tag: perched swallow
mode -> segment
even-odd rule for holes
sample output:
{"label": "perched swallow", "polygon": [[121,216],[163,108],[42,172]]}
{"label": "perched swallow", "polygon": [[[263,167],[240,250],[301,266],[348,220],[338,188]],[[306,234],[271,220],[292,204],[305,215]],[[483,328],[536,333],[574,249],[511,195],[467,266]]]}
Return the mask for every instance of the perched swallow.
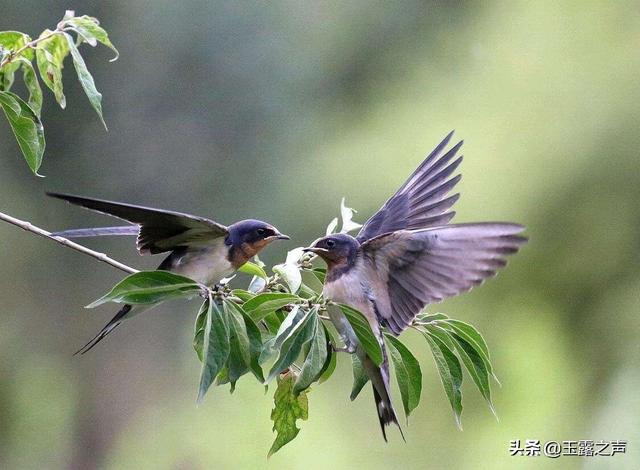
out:
{"label": "perched swallow", "polygon": [[[78,229],[57,232],[52,235],[70,238],[113,235],[137,235],[136,245],[140,255],[170,252],[157,269],[164,270],[183,275],[208,286],[216,285],[224,278],[229,276],[274,240],[289,240],[288,236],[282,234],[274,226],[262,221],[250,219],[237,222],[227,227],[211,220],[204,218],[182,213],[57,193],[46,193],[49,195],[83,207],[128,221],[135,225],[113,227]],[[90,341],[76,353],[84,354],[96,345],[125,320],[149,308],[143,305],[124,305],[107,325]]]}
{"label": "perched swallow", "polygon": [[329,314],[349,352],[355,352],[363,363],[364,369],[371,381],[383,436],[386,442],[385,426],[394,422],[402,432],[390,397],[388,360],[380,326],[397,336],[411,324],[415,317],[426,306],[467,291],[496,274],[496,270],[506,265],[505,256],[516,252],[527,238],[517,235],[525,229],[521,225],[499,222],[446,225],[455,214],[449,210],[460,195],[446,196],[460,179],[460,174],[449,179],[463,158],[453,160],[462,143],[458,143],[447,152],[442,154],[451,137],[452,132],[435,149],[414,172],[408,180],[362,228],[356,237],[345,234],[328,235],[315,241],[312,246],[305,249],[318,255],[327,263],[327,274],[323,290],[324,297],[335,302],[346,304],[360,311],[368,320],[381,345],[384,359],[379,367],[366,354],[349,323],[339,309],[330,304]]}

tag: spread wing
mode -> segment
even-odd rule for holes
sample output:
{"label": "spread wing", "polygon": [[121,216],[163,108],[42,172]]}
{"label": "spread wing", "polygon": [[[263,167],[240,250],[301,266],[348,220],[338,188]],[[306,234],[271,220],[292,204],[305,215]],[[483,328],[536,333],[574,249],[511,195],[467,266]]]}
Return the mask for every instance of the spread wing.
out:
{"label": "spread wing", "polygon": [[371,283],[378,319],[396,335],[404,330],[425,306],[467,291],[496,274],[496,270],[506,265],[506,256],[517,252],[519,248],[528,239],[517,234],[524,230],[523,226],[507,223],[474,223],[445,226],[416,231],[400,231],[384,235],[366,242],[362,246],[364,260],[372,265],[373,278]]}
{"label": "spread wing", "polygon": [[400,230],[422,229],[446,224],[454,217],[455,211],[447,212],[459,198],[459,194],[446,197],[461,178],[461,174],[449,179],[462,160],[462,155],[451,162],[462,145],[462,140],[447,152],[442,154],[453,134],[453,130],[426,158],[399,190],[385,203],[383,207],[366,222],[356,237],[361,243],[382,234]]}
{"label": "spread wing", "polygon": [[[96,199],[56,193],[46,193],[49,195],[83,207],[128,221],[139,226],[137,241],[138,251],[142,254],[154,254],[168,251],[191,244],[215,239],[228,235],[227,227],[208,219],[187,214]],[[111,234],[130,234],[136,227],[117,227],[112,229],[123,233],[104,233],[106,229],[94,229],[98,235]],[[89,230],[93,229],[80,229],[80,232]],[[74,236],[88,236],[83,234]],[[59,232],[62,236],[65,232]]]}

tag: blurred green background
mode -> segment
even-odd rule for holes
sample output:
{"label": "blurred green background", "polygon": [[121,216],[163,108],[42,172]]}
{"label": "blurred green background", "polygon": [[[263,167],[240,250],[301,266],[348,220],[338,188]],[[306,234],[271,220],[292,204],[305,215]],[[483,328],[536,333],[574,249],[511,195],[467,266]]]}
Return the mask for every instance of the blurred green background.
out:
{"label": "blurred green background", "polygon": [[[196,305],[176,301],[135,319],[86,356],[71,357],[113,314],[113,306],[90,312],[82,308],[122,277],[122,272],[5,224],[0,224],[0,468],[147,468],[151,469],[252,468],[306,469],[381,468],[640,468],[640,345],[640,240],[640,108],[640,5],[637,1],[341,2],[84,1],[0,1],[0,30],[16,29],[34,35],[56,23],[68,7],[99,18],[122,54],[115,64],[106,48],[85,52],[103,99],[107,134],[82,94],[69,61],[65,81],[69,108],[62,112],[47,92],[43,116],[48,140],[41,180],[31,175],[4,120],[0,120],[0,210],[50,229],[110,223],[108,219],[45,198],[44,190],[59,190],[201,214],[228,224],[245,216],[267,219],[294,237],[293,243],[272,245],[263,258],[269,263],[282,259],[285,251],[321,235],[344,195],[362,222],[371,215],[451,128],[466,144],[456,221],[510,220],[526,224],[531,241],[500,276],[474,292],[430,309],[473,323],[486,335],[502,387],[494,390],[500,422],[495,421],[468,377],[464,389],[464,432],[458,432],[425,342],[409,331],[403,337],[421,360],[424,377],[423,401],[406,428],[406,445],[392,429],[389,445],[382,442],[369,386],[355,402],[350,403],[351,365],[342,357],[336,375],[310,393],[310,416],[297,439],[269,460],[272,397],[251,379],[243,378],[232,397],[227,388],[213,389],[201,407],[195,405],[199,365],[191,344]],[[509,457],[509,440],[629,440],[627,455],[585,458]],[[138,268],[153,268],[160,259],[138,258],[130,239],[86,242]]]}

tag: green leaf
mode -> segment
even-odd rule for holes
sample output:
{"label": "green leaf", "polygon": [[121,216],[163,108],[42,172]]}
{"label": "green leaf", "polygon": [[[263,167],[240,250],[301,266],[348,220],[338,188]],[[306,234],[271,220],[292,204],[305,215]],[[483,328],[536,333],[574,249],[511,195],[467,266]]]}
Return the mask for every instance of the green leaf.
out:
{"label": "green leaf", "polygon": [[[27,44],[31,39],[27,34],[15,31],[2,31],[0,34],[0,62],[9,54],[16,52]],[[19,61],[22,58],[29,61],[33,60],[33,51],[30,47],[21,52],[19,56],[13,58],[11,62],[3,66],[0,70],[0,90],[5,91],[9,91],[13,83],[15,73],[20,66]]]}
{"label": "green leaf", "polygon": [[259,362],[263,346],[261,333],[258,327],[248,315],[244,312],[240,306],[229,300],[225,299],[224,302],[226,309],[234,309],[236,313],[242,315],[245,325],[250,346],[249,351],[249,360],[247,364],[248,368],[261,383],[264,383],[264,378],[262,369]]}
{"label": "green leaf", "polygon": [[389,354],[394,365],[395,374],[400,391],[406,418],[419,405],[422,388],[422,375],[419,363],[415,357],[405,345],[392,335],[385,335]]}
{"label": "green leaf", "polygon": [[248,301],[249,300],[254,297],[255,297],[255,294],[246,290],[240,289],[234,289],[231,291],[231,295],[239,298],[240,299],[244,302]]}
{"label": "green leaf", "polygon": [[425,313],[421,313],[416,316],[416,322],[423,323],[427,323],[439,320],[444,320],[448,319],[448,316],[444,314],[440,313],[430,314]]}
{"label": "green leaf", "polygon": [[19,62],[22,68],[25,85],[29,93],[28,104],[39,119],[40,117],[43,98],[42,91],[34,69],[32,63],[28,60],[20,57]]}
{"label": "green leaf", "polygon": [[0,107],[2,107],[26,161],[33,173],[37,175],[42,161],[45,147],[44,129],[40,120],[35,112],[18,96],[10,92],[0,91]]}
{"label": "green leaf", "polygon": [[161,302],[169,299],[183,297],[190,297],[200,292],[201,286],[189,278],[165,271],[143,271],[130,275],[113,287],[111,291],[99,299],[90,304],[85,308],[94,308],[108,302],[135,304],[152,304]]}
{"label": "green leaf", "polygon": [[[66,99],[63,92],[62,72],[64,60],[69,52],[67,41],[61,34],[55,34],[49,38],[39,42],[36,48],[36,60],[40,75],[46,86],[53,92],[57,102],[64,109],[66,106]],[[50,30],[45,30],[40,36],[41,38],[52,33]]]}
{"label": "green leaf", "polygon": [[365,372],[362,362],[359,357],[355,354],[351,354],[352,366],[353,383],[352,390],[350,396],[351,401],[355,400],[363,388],[369,380],[368,376]]}
{"label": "green leaf", "polygon": [[86,64],[73,39],[69,34],[65,33],[64,35],[67,41],[77,75],[80,82],[92,106],[98,115],[106,130],[107,128],[106,124],[103,118],[101,102],[102,96],[97,90],[92,76],[87,69]]}
{"label": "green leaf", "polygon": [[300,354],[304,345],[311,339],[315,325],[314,317],[318,307],[314,307],[311,311],[296,307],[287,317],[283,322],[280,328],[273,344],[273,348],[278,351],[278,356],[269,373],[266,381],[269,382],[293,363]]}
{"label": "green leaf", "polygon": [[458,353],[476,386],[487,402],[488,406],[497,419],[497,414],[492,402],[489,378],[489,372],[482,357],[473,346],[459,335],[453,333],[451,335],[455,341]]}
{"label": "green leaf", "polygon": [[383,361],[383,355],[380,342],[373,332],[369,323],[365,316],[358,311],[344,304],[337,304],[347,319],[354,331],[360,344],[365,350],[368,356],[373,360],[376,365],[381,365]]}
{"label": "green leaf", "polygon": [[270,334],[276,335],[282,323],[281,315],[276,312],[272,312],[265,316],[261,321],[267,329]]}
{"label": "green leaf", "polygon": [[462,370],[458,359],[448,346],[437,336],[432,335],[427,331],[421,331],[429,345],[440,376],[443,387],[448,398],[455,417],[456,424],[460,430],[462,430],[461,415],[463,410],[461,389],[462,381]]}
{"label": "green leaf", "polygon": [[274,423],[273,428],[277,435],[268,453],[268,458],[285,445],[295,438],[299,432],[299,428],[295,427],[297,419],[308,420],[308,405],[307,392],[302,392],[298,394],[293,393],[293,389],[295,377],[290,373],[278,379],[278,385],[274,397],[274,407],[271,414],[271,418]]}
{"label": "green leaf", "polygon": [[256,264],[250,261],[248,261],[238,269],[238,271],[246,274],[258,277],[262,279],[267,279],[268,277],[266,273],[263,268]]}
{"label": "green leaf", "polygon": [[270,292],[257,295],[243,304],[243,308],[246,313],[250,315],[254,322],[257,322],[269,314],[297,301],[298,297],[294,295],[285,293]]}
{"label": "green leaf", "polygon": [[[8,51],[15,52],[26,45],[31,39],[27,34],[16,31],[0,31],[0,48]],[[25,57],[29,60],[33,60],[33,49],[28,48],[19,55]]]}
{"label": "green leaf", "polygon": [[227,368],[228,368],[228,378],[231,384],[232,393],[235,388],[235,384],[239,378],[249,371],[249,366],[252,360],[251,355],[251,342],[249,338],[245,321],[241,311],[231,302],[224,302],[224,310],[226,317],[226,321],[229,328],[230,350]]}
{"label": "green leaf", "polygon": [[204,345],[205,329],[207,325],[207,321],[209,314],[209,301],[207,297],[201,306],[197,315],[194,330],[193,346],[198,358],[200,362],[203,362],[204,354],[203,356]]}
{"label": "green leaf", "polygon": [[[194,347],[197,353],[200,348],[201,350],[200,356],[202,363],[197,403],[201,403],[207,391],[224,366],[230,353],[229,331],[224,317],[224,313],[219,301],[215,301],[209,296],[202,305],[196,321],[196,333],[194,341]],[[201,338],[202,338],[201,348],[198,347],[200,332],[202,332]],[[203,326],[202,330],[199,329],[201,324]]]}
{"label": "green leaf", "polygon": [[315,267],[311,269],[305,269],[305,271],[311,272],[318,280],[320,283],[324,284],[324,283],[326,276],[326,268],[315,268]]}
{"label": "green leaf", "polygon": [[119,55],[118,51],[111,42],[106,31],[101,27],[99,25],[99,21],[95,18],[89,16],[83,15],[84,16],[71,18],[66,22],[70,25],[78,32],[87,43],[94,47],[96,46],[96,41],[108,47],[115,53],[115,57],[110,60],[112,62],[118,59]]}
{"label": "green leaf", "polygon": [[307,354],[299,375],[296,380],[294,387],[294,393],[299,393],[308,388],[311,384],[319,379],[327,362],[328,354],[327,343],[328,343],[324,327],[317,314],[317,308],[310,321],[315,323],[312,334],[309,351]]}
{"label": "green leaf", "polygon": [[461,321],[452,319],[437,323],[438,325],[452,330],[459,336],[465,339],[468,343],[472,345],[477,352],[482,356],[488,371],[499,384],[499,381],[495,375],[490,360],[490,356],[488,347],[482,335],[471,325]]}
{"label": "green leaf", "polygon": [[331,346],[332,342],[332,336],[328,328],[322,322],[322,326],[324,330],[327,341],[327,348],[328,356],[317,383],[322,383],[328,380],[331,376],[335,370],[337,363],[337,355]]}

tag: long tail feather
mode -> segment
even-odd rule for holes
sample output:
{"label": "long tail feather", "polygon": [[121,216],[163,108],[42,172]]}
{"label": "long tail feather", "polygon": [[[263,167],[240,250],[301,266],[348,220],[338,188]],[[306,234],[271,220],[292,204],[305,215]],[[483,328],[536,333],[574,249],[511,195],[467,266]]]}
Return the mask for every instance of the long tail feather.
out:
{"label": "long tail feather", "polygon": [[52,235],[67,238],[75,238],[101,236],[136,236],[139,232],[139,225],[128,225],[130,226],[109,227],[87,228],[65,230],[63,231],[53,232]]}
{"label": "long tail feather", "polygon": [[124,318],[131,310],[132,306],[127,304],[123,306],[113,318],[107,324],[99,333],[80,349],[73,354],[75,355],[79,354],[83,355],[94,347],[116,328],[118,326],[121,324]]}
{"label": "long tail feather", "polygon": [[378,367],[367,355],[363,360],[363,366],[372,383],[375,403],[384,440],[387,442],[386,430],[385,427],[393,423],[397,426],[404,441],[406,441],[402,428],[399,423],[397,416],[390,397],[389,366],[385,350],[383,348],[384,360],[382,364]]}

